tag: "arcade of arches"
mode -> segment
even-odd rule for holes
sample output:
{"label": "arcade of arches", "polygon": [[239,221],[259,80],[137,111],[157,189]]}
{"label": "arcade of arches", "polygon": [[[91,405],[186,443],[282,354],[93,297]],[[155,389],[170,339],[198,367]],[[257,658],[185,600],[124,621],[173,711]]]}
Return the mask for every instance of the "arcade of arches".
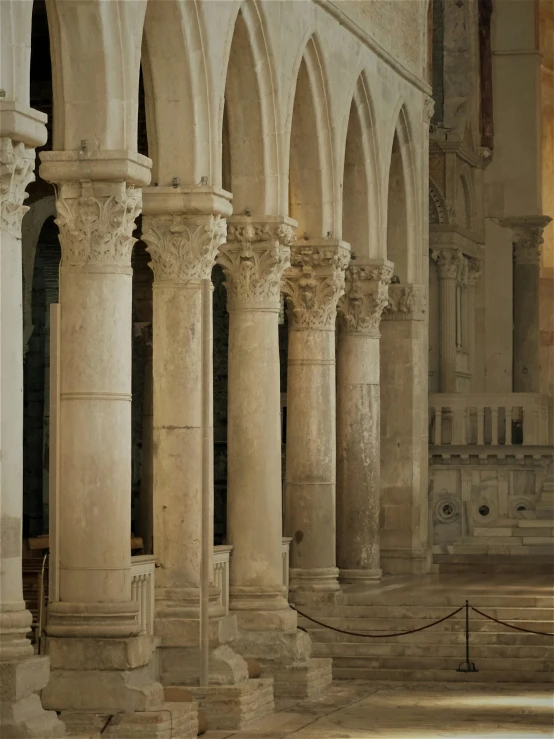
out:
{"label": "arcade of arches", "polygon": [[[0,74],[1,210],[0,280],[1,484],[0,659],[3,738],[64,736],[181,739],[197,735],[199,703],[213,728],[234,729],[272,712],[276,698],[319,696],[332,680],[332,659],[315,650],[292,605],[323,608],[346,603],[344,594],[394,576],[418,576],[472,567],[484,559],[535,572],[551,561],[554,500],[554,316],[553,155],[553,2],[518,0],[305,0],[0,0],[2,45]],[[209,551],[209,685],[198,685],[203,546]],[[30,573],[50,590],[31,607],[26,577]]]}

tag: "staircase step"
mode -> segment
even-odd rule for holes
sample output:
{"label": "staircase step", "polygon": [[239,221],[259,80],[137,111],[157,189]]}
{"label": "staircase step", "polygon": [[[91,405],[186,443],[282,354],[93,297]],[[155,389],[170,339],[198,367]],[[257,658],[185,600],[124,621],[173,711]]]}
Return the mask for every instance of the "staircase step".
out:
{"label": "staircase step", "polygon": [[[463,650],[461,654],[453,657],[441,657],[429,656],[425,657],[387,656],[338,657],[333,660],[334,669],[339,668],[371,669],[394,670],[398,669],[405,670],[455,670],[465,658]],[[479,663],[478,668],[491,671],[506,671],[516,675],[522,672],[530,672],[542,673],[544,679],[548,680],[548,674],[554,679],[554,665],[551,660],[496,658],[479,657]],[[471,659],[477,663],[477,653],[469,655]]]}
{"label": "staircase step", "polygon": [[[465,634],[463,630],[456,632],[442,632],[432,629],[401,637],[393,637],[373,640],[366,637],[341,634],[327,629],[309,629],[313,645],[338,643],[344,645],[382,644],[407,648],[411,646],[424,646],[428,651],[436,645],[442,646],[461,645],[465,644]],[[554,644],[554,637],[545,636],[512,630],[504,632],[471,632],[471,644],[475,646],[495,646],[513,648],[520,646],[537,646],[549,651]]]}
{"label": "staircase step", "polygon": [[513,527],[512,532],[513,536],[519,538],[520,540],[524,538],[545,537],[549,537],[551,540],[550,544],[554,541],[553,532],[552,528],[546,527],[523,529],[519,527]]}
{"label": "staircase step", "polygon": [[533,536],[529,536],[523,537],[523,545],[549,545],[553,547],[553,553],[554,551],[554,537],[550,536],[543,536],[535,535]]}
{"label": "staircase step", "polygon": [[[422,622],[437,620],[453,612],[456,608],[464,605],[463,600],[454,606],[448,605],[443,606],[413,605],[383,605],[379,604],[363,605],[335,606],[320,608],[314,616],[317,620],[325,621],[329,619],[385,619],[384,628],[388,628],[392,620],[416,619]],[[498,608],[482,604],[479,595],[473,598],[469,597],[469,602],[493,617],[506,621],[511,621],[520,619],[529,620],[551,622],[554,616],[554,607],[520,607],[516,604],[512,607],[503,606]],[[470,620],[484,618],[470,612]],[[451,619],[460,619],[465,616],[462,612]],[[307,615],[313,615],[307,611]]]}
{"label": "staircase step", "polygon": [[[511,595],[504,594],[500,595],[489,595],[487,590],[474,592],[468,585],[468,593],[463,597],[476,602],[477,606],[485,610],[491,607],[496,608],[536,608],[534,607],[554,609],[554,593],[547,595],[519,594],[525,592],[519,586],[517,594]],[[392,594],[385,594],[364,592],[360,593],[348,593],[348,605],[357,605],[364,606],[369,605],[414,606],[421,606],[421,596],[416,592],[401,592]],[[453,609],[460,605],[460,594],[434,594],[430,592],[425,595],[425,604],[430,607],[449,607]]]}
{"label": "staircase step", "polygon": [[432,682],[463,682],[486,683],[531,683],[549,685],[554,681],[554,673],[542,672],[526,672],[520,671],[516,674],[510,671],[504,670],[499,671],[481,670],[476,673],[460,673],[453,670],[443,670],[439,669],[425,670],[421,669],[415,670],[359,668],[351,668],[335,667],[332,675],[336,679],[356,679],[383,682],[415,682],[419,683]]}
{"label": "staircase step", "polygon": [[517,519],[517,528],[543,528],[545,527],[554,528],[554,520],[544,519]]}
{"label": "staircase step", "polygon": [[[427,626],[432,619],[426,618],[392,618],[388,620],[384,618],[341,618],[327,617],[323,614],[318,614],[321,622],[342,630],[358,632],[392,633],[405,631]],[[552,619],[533,620],[529,619],[511,619],[510,622],[519,627],[549,633],[553,631]],[[490,632],[502,632],[510,630],[509,627],[481,617],[473,617],[471,621],[471,632],[485,631]],[[465,619],[461,613],[450,619],[432,627],[436,631],[449,632],[463,630],[465,626]],[[305,628],[310,628],[308,619],[301,618],[299,622]]]}
{"label": "staircase step", "polygon": [[[465,641],[457,644],[411,644],[375,643],[369,639],[365,643],[313,642],[313,655],[319,657],[332,657],[338,665],[341,658],[378,658],[383,657],[404,658],[429,657],[430,653],[435,658],[463,658],[465,646]],[[471,640],[471,653],[474,658],[491,658],[507,660],[533,660],[539,662],[552,662],[554,657],[554,642],[544,646],[482,645],[475,644]]]}

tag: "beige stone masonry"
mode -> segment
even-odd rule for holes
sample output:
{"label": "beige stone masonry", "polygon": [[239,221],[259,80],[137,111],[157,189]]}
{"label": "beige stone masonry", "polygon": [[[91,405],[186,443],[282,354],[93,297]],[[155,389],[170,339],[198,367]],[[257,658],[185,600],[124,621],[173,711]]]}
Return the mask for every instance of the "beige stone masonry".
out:
{"label": "beige stone masonry", "polygon": [[23,493],[23,349],[21,221],[28,208],[24,204],[28,184],[34,180],[35,148],[46,141],[45,115],[11,102],[0,101],[0,409],[0,705],[0,733],[4,739],[27,738],[45,739],[64,736],[64,728],[56,714],[43,709],[38,695],[49,679],[49,659],[35,656],[31,644],[27,638],[32,619],[23,599],[21,558]]}
{"label": "beige stone masonry", "polygon": [[340,320],[337,359],[337,559],[341,581],[352,583],[381,577],[379,534],[379,517],[381,492],[380,469],[380,400],[379,327],[383,309],[388,303],[388,286],[393,273],[393,264],[385,261],[364,263],[356,261],[346,270],[346,290],[338,305]]}
{"label": "beige stone masonry", "polygon": [[290,322],[287,397],[287,463],[286,476],[285,535],[293,537],[291,552],[290,588],[296,598],[299,591],[336,592],[338,588],[335,548],[336,522],[335,506],[336,458],[335,329],[337,303],[344,291],[344,274],[350,258],[349,245],[344,242],[343,241],[298,242],[291,250],[291,268],[285,273],[284,292],[287,297]]}
{"label": "beige stone masonry", "polygon": [[455,248],[446,248],[444,249],[434,249],[431,254],[438,267],[439,282],[440,322],[440,392],[456,392],[456,294],[457,286],[464,260],[460,251]]}

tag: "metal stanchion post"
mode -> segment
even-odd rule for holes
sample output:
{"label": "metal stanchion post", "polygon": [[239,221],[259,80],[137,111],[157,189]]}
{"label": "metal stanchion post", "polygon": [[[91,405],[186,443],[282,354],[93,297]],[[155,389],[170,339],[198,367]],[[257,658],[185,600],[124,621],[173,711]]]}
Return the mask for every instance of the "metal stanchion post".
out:
{"label": "metal stanchion post", "polygon": [[465,604],[466,622],[466,637],[465,641],[466,645],[466,661],[461,663],[457,669],[458,672],[467,673],[471,673],[478,672],[478,670],[473,662],[470,661],[469,642],[469,602],[467,599]]}

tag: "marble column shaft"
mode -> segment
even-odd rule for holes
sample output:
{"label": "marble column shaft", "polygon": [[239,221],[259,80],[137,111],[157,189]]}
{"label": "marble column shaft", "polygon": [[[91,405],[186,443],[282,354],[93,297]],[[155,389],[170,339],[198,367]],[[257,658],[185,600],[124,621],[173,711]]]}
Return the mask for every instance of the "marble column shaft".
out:
{"label": "marble column shaft", "polygon": [[290,326],[289,341],[287,395],[287,447],[286,472],[285,534],[292,537],[290,590],[332,592],[338,590],[335,543],[336,539],[336,396],[335,373],[335,330],[337,301],[344,292],[344,274],[351,253],[347,244],[330,240],[326,242],[307,242],[293,246],[291,256],[291,268],[285,273],[284,290],[288,301]]}
{"label": "marble column shaft", "polygon": [[[236,216],[230,220],[227,243],[222,247],[219,260],[225,272],[229,321],[228,406],[228,485],[227,504],[228,538],[233,547],[231,562],[231,609],[238,611],[289,611],[282,579],[282,516],[280,395],[278,329],[281,278],[290,261],[290,245],[294,240],[294,229],[285,219],[264,219],[262,223],[248,217]],[[259,621],[257,628],[267,628],[280,617],[276,614],[265,617],[265,625]],[[295,615],[291,612],[291,626],[295,626]]]}
{"label": "marble column shaft", "polygon": [[381,576],[379,537],[379,520],[381,491],[380,468],[380,392],[379,325],[382,312],[388,301],[388,285],[392,276],[392,263],[361,263],[355,262],[346,271],[346,293],[339,301],[340,329],[338,337],[337,368],[337,560],[341,581],[350,582],[377,579]]}
{"label": "marble column shaft", "polygon": [[451,393],[456,392],[456,348],[457,312],[456,301],[457,283],[462,256],[458,249],[441,249],[432,251],[432,255],[438,266],[440,313],[440,393]]}
{"label": "marble column shaft", "polygon": [[143,237],[152,258],[151,266],[154,272],[153,299],[153,440],[154,549],[159,563],[156,581],[157,617],[198,617],[201,553],[202,491],[202,405],[201,382],[211,382],[211,373],[203,378],[202,355],[202,332],[212,328],[202,326],[202,280],[210,279],[218,248],[225,241],[226,221],[218,215],[202,215],[171,214],[143,216]]}

